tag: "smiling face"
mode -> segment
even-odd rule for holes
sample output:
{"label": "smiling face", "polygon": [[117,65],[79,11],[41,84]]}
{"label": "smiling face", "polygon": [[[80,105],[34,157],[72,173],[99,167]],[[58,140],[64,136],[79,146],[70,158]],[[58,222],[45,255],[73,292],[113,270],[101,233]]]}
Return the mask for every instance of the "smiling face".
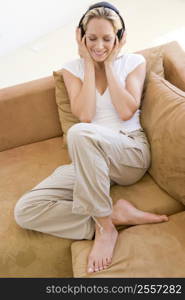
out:
{"label": "smiling face", "polygon": [[116,35],[113,26],[110,21],[107,20],[103,18],[93,18],[88,22],[87,26],[86,35],[86,45],[89,52],[91,56],[95,62],[102,62],[106,59],[113,49]]}

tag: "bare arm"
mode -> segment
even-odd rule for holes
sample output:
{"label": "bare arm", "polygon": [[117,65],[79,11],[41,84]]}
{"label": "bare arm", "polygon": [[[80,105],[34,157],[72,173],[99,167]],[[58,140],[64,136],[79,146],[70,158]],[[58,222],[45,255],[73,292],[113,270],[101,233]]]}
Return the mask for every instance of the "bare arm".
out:
{"label": "bare arm", "polygon": [[124,88],[118,80],[114,71],[113,68],[112,64],[107,64],[106,67],[106,74],[109,88],[112,100],[112,102],[119,115],[122,120],[126,120],[130,119],[137,109],[139,108],[140,104],[143,87],[144,82],[146,74],[146,64],[145,62],[136,67],[136,69],[127,76],[125,88]]}
{"label": "bare arm", "polygon": [[84,58],[84,80],[83,82],[78,78],[72,74],[68,71],[64,69],[62,71],[63,76],[70,100],[71,108],[72,113],[82,122],[91,122],[96,112],[96,99],[95,76],[95,71],[93,62],[85,44],[85,35],[81,41],[80,31],[77,29],[76,33],[77,37],[77,40],[79,48],[80,56]]}
{"label": "bare arm", "polygon": [[106,75],[111,96],[113,104],[119,115],[122,120],[126,120],[130,119],[137,109],[139,108],[140,104],[143,87],[146,74],[146,62],[142,63],[137,67],[127,76],[126,80],[125,87],[120,83],[115,72],[113,67],[113,63],[117,56],[119,52],[125,43],[126,41],[126,33],[125,31],[122,38],[119,42],[117,35],[116,38],[115,45],[112,51],[104,63],[105,67]]}
{"label": "bare arm", "polygon": [[78,78],[72,74],[68,71],[64,69],[62,71],[63,76],[66,88],[67,89],[70,100],[71,109],[72,113],[73,114],[82,122],[91,122],[92,119],[95,114],[96,109],[95,92],[95,82],[93,83],[95,75],[94,74],[94,67],[87,63],[85,63],[85,69],[84,80],[83,82]]}

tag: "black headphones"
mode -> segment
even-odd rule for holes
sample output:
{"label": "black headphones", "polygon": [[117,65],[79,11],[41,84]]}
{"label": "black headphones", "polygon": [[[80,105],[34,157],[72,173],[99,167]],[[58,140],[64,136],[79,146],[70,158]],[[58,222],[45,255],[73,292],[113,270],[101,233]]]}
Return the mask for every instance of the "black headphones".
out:
{"label": "black headphones", "polygon": [[122,25],[122,27],[119,31],[118,29],[117,35],[119,40],[121,40],[122,37],[125,30],[125,25],[123,19],[120,14],[117,8],[115,7],[111,4],[107,2],[99,2],[95,4],[90,6],[88,10],[86,12],[82,17],[80,20],[78,27],[81,28],[81,37],[83,37],[85,33],[82,23],[82,22],[84,18],[87,13],[88,12],[93,9],[96,8],[101,7],[108,8],[116,12],[120,18]]}

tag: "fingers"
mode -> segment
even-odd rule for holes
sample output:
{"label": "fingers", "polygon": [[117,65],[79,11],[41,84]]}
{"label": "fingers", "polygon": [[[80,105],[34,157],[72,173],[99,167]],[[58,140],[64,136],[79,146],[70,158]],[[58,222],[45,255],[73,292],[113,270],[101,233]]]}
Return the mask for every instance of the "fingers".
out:
{"label": "fingers", "polygon": [[118,47],[119,43],[119,40],[117,35],[116,33],[115,43],[115,47]]}
{"label": "fingers", "polygon": [[115,47],[115,51],[119,51],[121,47],[120,41],[117,35],[116,36],[116,40]]}
{"label": "fingers", "polygon": [[81,41],[84,47],[85,46],[86,48],[85,40],[86,36],[85,35],[85,33]]}
{"label": "fingers", "polygon": [[116,36],[116,40],[114,50],[117,51],[117,55],[118,54],[123,46],[126,42],[126,33],[125,31],[120,41],[117,35]]}
{"label": "fingers", "polygon": [[115,47],[117,46],[117,48],[118,48],[122,49],[121,48],[126,42],[126,30],[123,34],[122,38],[121,39],[120,41],[118,37],[116,34]]}
{"label": "fingers", "polygon": [[123,45],[123,41],[124,41],[122,36],[121,40],[120,41],[118,37],[116,34],[115,43],[115,44],[112,52],[115,57],[117,57]]}
{"label": "fingers", "polygon": [[81,37],[81,30],[78,26],[76,29],[76,39],[79,46],[84,45],[85,45],[85,34],[82,39]]}
{"label": "fingers", "polygon": [[126,39],[127,33],[126,30],[123,34],[123,35],[120,41],[121,46],[122,46],[126,43]]}

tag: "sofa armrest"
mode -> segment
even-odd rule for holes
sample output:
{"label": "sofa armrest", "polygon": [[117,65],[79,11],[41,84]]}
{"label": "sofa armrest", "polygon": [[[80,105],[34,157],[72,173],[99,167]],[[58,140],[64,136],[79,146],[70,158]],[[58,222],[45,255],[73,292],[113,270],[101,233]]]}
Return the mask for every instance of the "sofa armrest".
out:
{"label": "sofa armrest", "polygon": [[55,90],[53,77],[52,76],[40,79],[39,79],[11,87],[5,88],[0,90],[0,151],[35,142],[47,139],[54,137],[61,136],[62,132],[55,99]]}

